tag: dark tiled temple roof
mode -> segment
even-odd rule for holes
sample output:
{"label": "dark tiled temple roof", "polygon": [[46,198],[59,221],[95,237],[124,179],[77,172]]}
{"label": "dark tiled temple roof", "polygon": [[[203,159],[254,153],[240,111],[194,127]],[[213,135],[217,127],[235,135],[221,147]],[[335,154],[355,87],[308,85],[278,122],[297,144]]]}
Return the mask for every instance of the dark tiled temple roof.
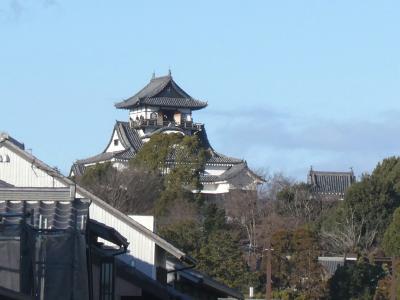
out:
{"label": "dark tiled temple roof", "polygon": [[76,161],[77,164],[90,164],[107,161],[108,160],[110,160],[115,157],[115,155],[121,152],[122,152],[126,150],[120,150],[122,151],[110,152],[104,152],[88,158]]}
{"label": "dark tiled temple roof", "polygon": [[193,98],[179,87],[170,75],[150,79],[151,80],[146,86],[133,96],[119,103],[115,104],[115,108],[128,109],[142,105],[160,106],[165,107],[188,108],[194,110],[203,108],[207,106],[207,103]]}
{"label": "dark tiled temple roof", "polygon": [[308,175],[308,183],[311,184],[311,188],[313,192],[318,194],[325,195],[337,195],[343,197],[346,191],[355,181],[355,177],[353,171],[347,172],[335,172],[315,171],[311,169]]}
{"label": "dark tiled temple roof", "polygon": [[200,182],[203,183],[210,183],[217,182],[221,181],[220,176],[214,175],[201,174],[200,177]]}
{"label": "dark tiled temple roof", "polygon": [[212,155],[208,158],[206,163],[211,165],[220,164],[227,165],[242,164],[244,161],[240,159],[226,156],[214,151],[212,151],[211,154]]}

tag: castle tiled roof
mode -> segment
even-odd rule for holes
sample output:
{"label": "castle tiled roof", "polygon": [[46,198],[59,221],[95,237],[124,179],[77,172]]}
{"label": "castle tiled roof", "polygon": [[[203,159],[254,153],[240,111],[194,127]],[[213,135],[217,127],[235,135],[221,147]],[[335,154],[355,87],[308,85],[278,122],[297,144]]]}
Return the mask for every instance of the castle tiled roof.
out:
{"label": "castle tiled roof", "polygon": [[[131,127],[129,122],[116,121],[114,128],[120,138],[121,145],[126,149],[112,152],[106,152],[106,150],[99,154],[85,159],[77,160],[71,168],[71,174],[78,176],[82,176],[86,170],[87,165],[95,164],[113,160],[128,161],[133,158],[143,145],[143,138],[147,138],[156,133],[160,133],[166,130],[172,130],[169,127],[161,128],[150,134],[140,137],[136,129]],[[251,179],[261,179],[251,172],[244,160],[223,155],[215,151],[210,144],[207,135],[204,125],[202,125],[200,130],[194,133],[199,137],[201,146],[208,152],[208,157],[206,161],[206,165],[211,166],[223,166],[229,168],[221,176],[202,174],[200,179],[202,183],[208,183],[226,181],[230,181],[235,182],[235,185],[245,186],[250,183]],[[172,152],[167,159],[167,163],[174,164],[176,154]],[[174,130],[184,131],[179,128],[174,128]],[[109,144],[111,143],[112,135]]]}
{"label": "castle tiled roof", "polygon": [[355,177],[353,171],[347,172],[333,172],[319,171],[315,171],[311,169],[308,176],[308,183],[311,184],[311,188],[313,192],[318,194],[325,195],[337,195],[343,197],[346,191],[355,181]]}
{"label": "castle tiled roof", "polygon": [[128,122],[117,121],[114,127],[118,134],[121,139],[121,143],[126,149],[112,152],[105,152],[105,149],[102,153],[83,159],[77,160],[71,168],[71,172],[76,176],[82,176],[86,169],[85,165],[99,163],[107,161],[114,159],[127,161],[134,157],[138,150],[139,151],[143,144],[142,140],[136,130],[130,127]]}
{"label": "castle tiled roof", "polygon": [[129,122],[127,122],[117,121],[115,126],[114,128],[118,131],[119,135],[121,138],[121,143],[123,144],[125,148],[132,148],[132,150],[137,152],[142,146],[143,144],[142,140],[137,131],[129,125]]}
{"label": "castle tiled roof", "polygon": [[195,110],[203,108],[207,106],[207,103],[193,98],[177,85],[170,74],[169,75],[155,78],[152,78],[150,82],[146,86],[133,96],[121,102],[115,104],[115,107],[121,109],[129,109],[143,105],[168,107],[183,108],[188,108]]}
{"label": "castle tiled roof", "polygon": [[246,162],[241,163],[233,165],[220,175],[216,175],[202,174],[200,177],[200,181],[204,184],[219,182],[229,182],[232,188],[244,188],[248,186],[253,183],[261,183],[265,181],[265,180],[253,172],[249,169]]}

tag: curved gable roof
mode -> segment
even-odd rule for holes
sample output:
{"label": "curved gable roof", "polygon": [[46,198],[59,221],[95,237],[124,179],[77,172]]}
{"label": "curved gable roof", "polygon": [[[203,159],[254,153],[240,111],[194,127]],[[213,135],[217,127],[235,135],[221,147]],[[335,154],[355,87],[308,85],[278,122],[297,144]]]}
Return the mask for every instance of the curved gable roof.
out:
{"label": "curved gable roof", "polygon": [[119,109],[128,109],[142,105],[148,105],[168,107],[199,109],[206,107],[207,103],[193,98],[187,93],[173,80],[171,75],[161,76],[163,77],[152,78],[148,84],[133,96],[121,102],[115,104],[115,107]]}

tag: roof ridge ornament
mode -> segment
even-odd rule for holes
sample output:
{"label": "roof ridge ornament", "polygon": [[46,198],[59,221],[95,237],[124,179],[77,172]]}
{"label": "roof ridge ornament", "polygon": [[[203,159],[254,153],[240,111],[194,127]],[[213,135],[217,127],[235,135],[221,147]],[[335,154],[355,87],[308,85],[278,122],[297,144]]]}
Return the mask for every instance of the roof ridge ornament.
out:
{"label": "roof ridge ornament", "polygon": [[172,74],[171,69],[169,66],[168,72],[168,76],[171,77],[172,77]]}
{"label": "roof ridge ornament", "polygon": [[151,80],[154,80],[156,76],[154,69],[153,71]]}

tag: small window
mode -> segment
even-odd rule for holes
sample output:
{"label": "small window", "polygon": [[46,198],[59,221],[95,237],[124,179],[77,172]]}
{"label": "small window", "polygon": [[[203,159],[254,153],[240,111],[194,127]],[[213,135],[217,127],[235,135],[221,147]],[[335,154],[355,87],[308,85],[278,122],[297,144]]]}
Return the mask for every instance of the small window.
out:
{"label": "small window", "polygon": [[6,154],[5,157],[5,162],[9,163],[10,162],[10,158],[8,154]]}
{"label": "small window", "polygon": [[119,145],[119,140],[117,139],[114,140],[114,145],[117,146]]}

